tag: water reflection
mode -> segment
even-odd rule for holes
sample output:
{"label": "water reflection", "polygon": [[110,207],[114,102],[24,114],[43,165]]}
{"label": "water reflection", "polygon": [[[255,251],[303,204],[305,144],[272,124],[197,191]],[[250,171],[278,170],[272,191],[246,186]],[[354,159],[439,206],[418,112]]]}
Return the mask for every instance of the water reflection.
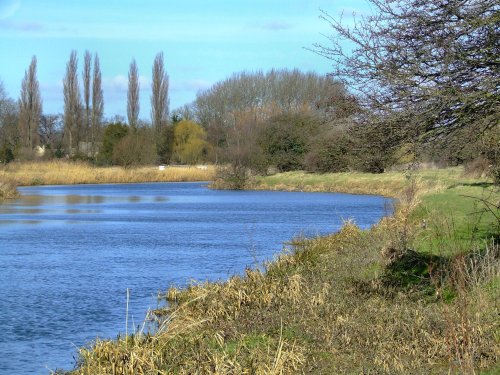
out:
{"label": "water reflection", "polygon": [[31,208],[27,209],[21,209],[20,212],[27,214],[38,214],[44,212],[44,210],[35,208]]}

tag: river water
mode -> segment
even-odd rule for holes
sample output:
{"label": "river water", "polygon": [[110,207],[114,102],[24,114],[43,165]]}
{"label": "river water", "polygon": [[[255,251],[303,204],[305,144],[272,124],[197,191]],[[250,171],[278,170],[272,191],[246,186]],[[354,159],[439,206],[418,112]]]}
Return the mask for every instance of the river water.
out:
{"label": "river water", "polygon": [[50,186],[21,188],[22,198],[0,205],[0,374],[46,374],[58,368],[71,369],[75,363],[77,348],[89,344],[94,338],[113,338],[125,330],[127,294],[129,288],[129,332],[142,323],[148,309],[157,307],[157,293],[166,291],[170,285],[184,286],[193,280],[203,281],[224,279],[274,256],[282,250],[284,242],[300,235],[313,236],[337,231],[344,220],[351,218],[361,227],[368,227],[390,212],[390,200],[382,197],[344,194],[254,191],[219,191],[207,189],[206,183],[147,183],[94,185]]}

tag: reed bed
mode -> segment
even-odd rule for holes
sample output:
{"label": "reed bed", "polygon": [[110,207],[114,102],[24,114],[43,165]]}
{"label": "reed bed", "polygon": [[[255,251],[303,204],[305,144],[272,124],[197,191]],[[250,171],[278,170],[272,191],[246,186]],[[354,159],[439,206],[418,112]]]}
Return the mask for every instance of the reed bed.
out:
{"label": "reed bed", "polygon": [[483,247],[471,242],[468,253],[442,256],[419,252],[419,233],[434,228],[422,228],[413,211],[427,198],[417,190],[422,186],[428,191],[453,187],[445,179],[435,183],[430,175],[423,174],[418,183],[404,177],[395,214],[364,232],[349,220],[337,234],[311,239],[296,238],[276,258],[259,269],[247,269],[242,276],[235,276],[224,282],[193,283],[185,288],[171,287],[161,298],[168,302],[167,307],[154,311],[151,316],[158,329],[151,335],[139,331],[130,336],[108,341],[99,340],[88,347],[80,349],[78,366],[70,374],[384,374],[492,374],[499,370],[500,352],[500,325],[498,320],[500,292],[500,252],[498,238],[483,242]]}
{"label": "reed bed", "polygon": [[47,185],[89,184],[112,183],[166,182],[211,181],[214,175],[214,166],[209,166],[198,167],[194,166],[178,167],[167,167],[163,170],[159,170],[158,166],[126,168],[118,167],[95,167],[89,164],[81,162],[59,161],[47,161],[45,162],[37,162],[11,163],[0,168],[0,181],[6,180],[13,181],[20,186]]}

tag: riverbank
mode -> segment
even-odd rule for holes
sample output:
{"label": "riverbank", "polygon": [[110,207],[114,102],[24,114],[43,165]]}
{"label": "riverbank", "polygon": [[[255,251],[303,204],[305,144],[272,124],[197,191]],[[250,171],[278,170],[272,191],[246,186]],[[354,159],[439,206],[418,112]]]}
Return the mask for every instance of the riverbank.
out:
{"label": "riverbank", "polygon": [[163,170],[159,170],[158,166],[125,168],[121,167],[96,167],[86,163],[57,160],[56,161],[36,162],[12,163],[0,167],[0,181],[9,181],[13,184],[20,186],[50,185],[90,184],[113,183],[169,182],[184,182],[209,181],[213,179],[215,171],[214,166],[199,167],[194,166],[178,167],[167,167]]}
{"label": "riverbank", "polygon": [[[184,289],[171,288],[164,297],[170,304],[170,308],[154,311],[159,330],[153,336],[139,333],[113,341],[97,341],[91,349],[81,349],[79,366],[72,374],[193,373],[371,373],[375,374],[462,373],[492,374],[499,370],[500,348],[498,314],[498,300],[500,296],[500,252],[498,244],[497,212],[482,209],[481,200],[499,202],[498,189],[488,181],[463,178],[459,169],[422,171],[421,178],[378,176],[368,177],[359,192],[397,194],[400,202],[393,217],[387,218],[369,230],[362,231],[348,221],[339,233],[310,240],[296,239],[280,256],[260,270],[247,270],[245,277],[234,277],[223,283],[194,284]],[[292,174],[261,178],[260,186],[275,189],[319,191],[344,179],[344,186],[362,185],[359,181],[350,181],[347,174],[324,176]],[[310,180],[315,178],[322,183],[315,186]],[[374,179],[380,179],[384,186],[377,186]],[[387,187],[390,179],[398,182]]]}
{"label": "riverbank", "polygon": [[395,171],[378,174],[355,172],[317,174],[298,171],[282,173],[269,176],[258,176],[251,178],[246,187],[255,190],[272,190],[318,192],[331,192],[357,194],[366,194],[381,195],[395,198],[399,197],[402,191],[408,184],[410,178],[414,179],[418,185],[419,194],[442,190],[457,181],[473,183],[476,179],[464,177],[462,167],[441,169],[421,169],[410,172],[399,172]]}

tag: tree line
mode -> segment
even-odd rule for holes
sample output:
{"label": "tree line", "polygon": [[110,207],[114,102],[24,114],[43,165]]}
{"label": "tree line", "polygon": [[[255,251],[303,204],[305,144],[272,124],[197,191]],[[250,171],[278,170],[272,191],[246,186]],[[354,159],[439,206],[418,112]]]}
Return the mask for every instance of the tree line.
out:
{"label": "tree line", "polygon": [[[85,50],[80,80],[77,51],[71,51],[63,80],[64,109],[62,114],[44,114],[37,72],[37,59],[34,55],[22,81],[18,102],[8,97],[0,80],[0,161],[7,162],[16,157],[20,159],[34,159],[37,146],[47,147],[48,157],[70,157],[76,159],[80,158],[103,163],[111,163],[115,161],[109,153],[105,158],[97,156],[102,154],[104,142],[115,144],[117,140],[104,140],[106,133],[113,138],[124,134],[119,132],[106,131],[108,127],[126,127],[127,133],[130,127],[130,138],[143,142],[135,149],[140,150],[145,149],[148,164],[166,157],[157,151],[167,148],[161,142],[161,136],[168,124],[169,108],[169,99],[168,95],[169,77],[165,69],[163,53],[158,53],[154,59],[152,72],[151,117],[151,131],[149,124],[139,121],[139,98],[140,88],[138,68],[134,58],[130,64],[127,100],[127,109],[128,125],[119,115],[112,119],[104,120],[104,101],[99,56]],[[133,156],[144,163],[144,155],[138,154]]]}
{"label": "tree line", "polygon": [[[104,124],[101,79],[98,56],[85,52],[83,73],[83,104],[80,95],[76,52],[71,53],[64,80],[64,113],[62,117],[41,114],[42,106],[36,75],[36,57],[25,74],[18,104],[6,97],[0,85],[0,142],[18,156],[38,144],[56,144],[58,155],[85,156],[98,163],[130,164],[160,162],[194,163],[211,162],[226,166],[224,178],[233,181],[235,187],[241,186],[250,174],[301,169],[317,172],[333,172],[355,170],[379,173],[395,165],[423,162],[454,165],[474,162],[499,180],[500,176],[500,149],[498,119],[500,96],[499,8],[494,0],[442,0],[431,2],[416,0],[369,0],[373,14],[353,18],[354,22],[344,23],[342,18],[323,12],[321,17],[331,25],[333,33],[324,44],[317,44],[311,50],[331,60],[333,72],[327,75],[288,69],[237,73],[198,93],[194,101],[170,113],[168,94],[169,78],[165,70],[162,52],[155,57],[152,70],[151,123],[139,121],[139,99],[140,87],[137,63],[131,62],[128,76],[127,111],[128,124],[118,117]],[[13,131],[16,115],[19,126],[17,133]],[[60,121],[62,133],[53,130]]]}

